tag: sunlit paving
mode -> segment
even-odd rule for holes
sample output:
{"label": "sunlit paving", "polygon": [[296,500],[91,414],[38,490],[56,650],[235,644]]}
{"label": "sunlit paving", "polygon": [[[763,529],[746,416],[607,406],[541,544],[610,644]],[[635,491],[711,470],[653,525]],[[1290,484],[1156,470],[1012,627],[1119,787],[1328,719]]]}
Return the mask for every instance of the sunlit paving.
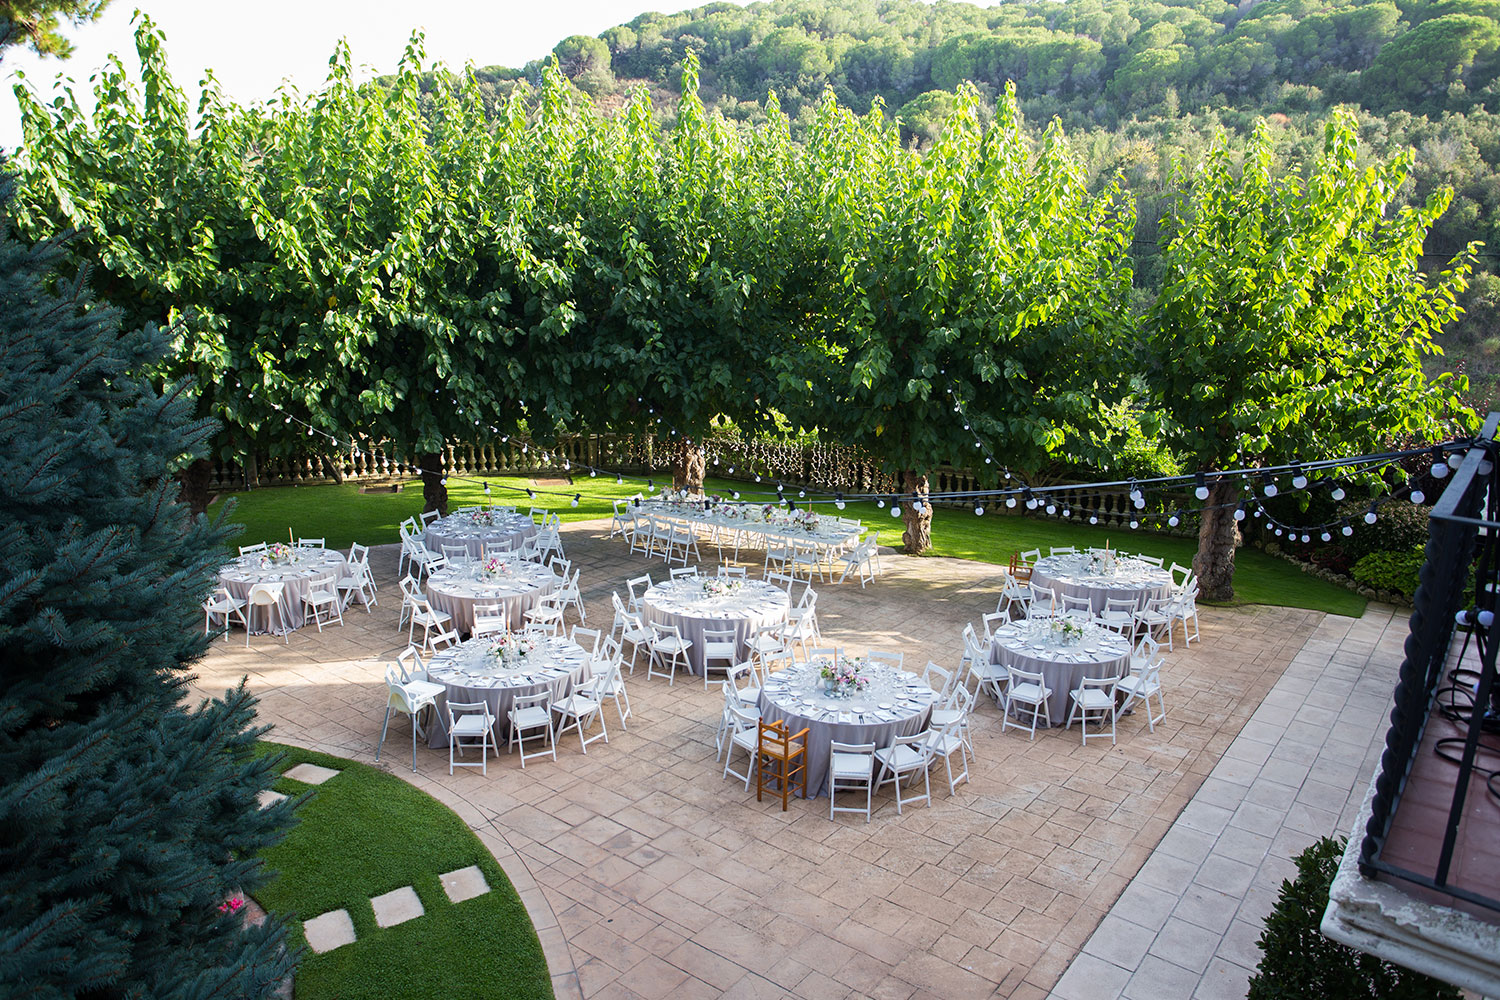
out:
{"label": "sunlit paving", "polygon": [[0,56],[16,101],[0,111],[0,536],[10,560],[0,590],[0,995],[415,1000],[426,997],[1257,1000],[1500,997],[1500,468],[1494,227],[1496,13],[1482,5],[1168,6],[1152,3],[772,0],[653,12],[640,3],[269,6],[233,23],[213,5],[49,0],[0,6]]}

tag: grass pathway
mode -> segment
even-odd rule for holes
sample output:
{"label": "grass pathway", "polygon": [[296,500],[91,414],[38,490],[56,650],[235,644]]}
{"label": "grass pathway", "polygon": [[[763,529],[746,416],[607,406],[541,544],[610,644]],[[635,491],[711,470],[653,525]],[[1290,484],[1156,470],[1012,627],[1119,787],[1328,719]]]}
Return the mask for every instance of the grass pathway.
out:
{"label": "grass pathway", "polygon": [[[264,853],[265,861],[278,874],[256,899],[266,909],[290,918],[293,943],[305,946],[304,923],[322,917],[327,926],[344,923],[337,913],[346,913],[353,940],[320,953],[307,949],[294,981],[297,1000],[424,1000],[436,995],[496,998],[552,997],[551,981],[540,943],[521,900],[488,850],[453,811],[400,779],[357,762],[272,743],[262,743],[261,752],[287,754],[276,791],[293,798],[311,793],[295,810],[299,821],[285,840]],[[302,769],[307,764],[339,772],[333,777]]]}

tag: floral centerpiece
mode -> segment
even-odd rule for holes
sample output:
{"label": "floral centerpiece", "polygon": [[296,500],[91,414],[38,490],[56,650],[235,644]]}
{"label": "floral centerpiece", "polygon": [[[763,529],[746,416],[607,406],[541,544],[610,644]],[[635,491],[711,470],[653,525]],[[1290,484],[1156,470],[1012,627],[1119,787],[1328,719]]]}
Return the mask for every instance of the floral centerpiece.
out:
{"label": "floral centerpiece", "polygon": [[741,581],[715,578],[703,579],[701,586],[704,595],[711,598],[726,597],[739,591],[743,585]]}
{"label": "floral centerpiece", "polygon": [[294,552],[290,545],[277,542],[269,545],[265,551],[265,562],[272,564],[290,563]]}
{"label": "floral centerpiece", "polygon": [[775,505],[767,504],[762,507],[761,513],[765,522],[769,523],[775,520],[777,510]]}
{"label": "floral centerpiece", "polygon": [[814,511],[808,510],[799,513],[795,515],[795,519],[807,532],[813,532],[817,530],[820,522],[820,516]]}
{"label": "floral centerpiece", "polygon": [[849,698],[859,691],[865,690],[870,685],[870,679],[863,674],[863,668],[868,665],[865,659],[839,656],[824,663],[820,671],[826,692],[834,697]]}
{"label": "floral centerpiece", "polygon": [[518,665],[537,649],[536,640],[521,633],[504,633],[493,639],[490,645],[490,653],[501,661],[502,666]]}
{"label": "floral centerpiece", "polygon": [[488,579],[493,579],[499,576],[510,572],[510,567],[508,563],[496,556],[489,556],[481,562],[479,566],[481,575]]}
{"label": "floral centerpiece", "polygon": [[1091,550],[1088,557],[1087,572],[1092,575],[1114,575],[1117,570],[1117,560],[1107,544],[1103,550]]}
{"label": "floral centerpiece", "polygon": [[489,526],[495,524],[495,514],[493,510],[489,508],[482,508],[469,512],[471,522],[477,525]]}
{"label": "floral centerpiece", "polygon": [[1065,616],[1053,618],[1050,628],[1053,636],[1063,644],[1069,646],[1077,644],[1082,638],[1084,634],[1084,627],[1072,618]]}

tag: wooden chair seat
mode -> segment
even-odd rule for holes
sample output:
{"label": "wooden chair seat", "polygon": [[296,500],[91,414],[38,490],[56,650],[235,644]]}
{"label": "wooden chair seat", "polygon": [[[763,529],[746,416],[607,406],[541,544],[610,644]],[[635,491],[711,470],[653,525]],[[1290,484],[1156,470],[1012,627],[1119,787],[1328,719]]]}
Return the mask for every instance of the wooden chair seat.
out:
{"label": "wooden chair seat", "polygon": [[1029,583],[1031,579],[1032,567],[1024,562],[1021,558],[1019,551],[1014,551],[1011,557],[1008,572],[1011,577],[1021,583]]}
{"label": "wooden chair seat", "polygon": [[769,789],[774,796],[779,791],[783,811],[787,810],[789,797],[800,784],[803,799],[808,798],[806,743],[809,729],[805,727],[797,733],[789,735],[784,722],[778,721],[768,723],[761,720],[758,724],[757,745],[757,801],[762,801],[763,793]]}

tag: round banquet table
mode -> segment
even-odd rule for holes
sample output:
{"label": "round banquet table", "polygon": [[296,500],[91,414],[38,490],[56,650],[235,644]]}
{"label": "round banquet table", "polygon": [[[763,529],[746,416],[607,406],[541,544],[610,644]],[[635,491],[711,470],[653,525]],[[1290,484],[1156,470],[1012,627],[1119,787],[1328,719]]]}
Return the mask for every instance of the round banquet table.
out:
{"label": "round banquet table", "polygon": [[444,650],[428,662],[428,676],[432,682],[444,685],[446,692],[438,701],[434,724],[428,731],[429,747],[442,749],[448,745],[446,705],[448,701],[472,703],[482,701],[487,703],[495,720],[497,743],[505,743],[509,728],[507,714],[517,697],[549,691],[553,701],[567,697],[576,685],[589,678],[591,659],[589,653],[578,645],[562,638],[539,638],[536,651],[518,661],[517,667],[506,666],[493,654],[491,637],[482,637]]}
{"label": "round banquet table", "polygon": [[270,616],[265,608],[248,605],[245,609],[252,634],[264,634],[270,631],[282,635],[301,627],[306,620],[303,600],[313,580],[330,575],[337,581],[346,575],[346,557],[337,551],[318,548],[293,548],[289,562],[273,562],[262,552],[241,556],[222,566],[217,581],[235,598],[246,601],[253,586],[262,583],[284,583],[284,588],[278,606],[276,629],[270,630]]}
{"label": "round banquet table", "polygon": [[561,582],[548,566],[516,560],[503,564],[506,570],[493,577],[483,577],[476,563],[436,571],[427,578],[424,586],[432,607],[452,616],[452,628],[465,635],[473,630],[476,605],[498,604],[507,619],[509,628],[516,630],[524,627],[524,613],[535,607],[543,596],[553,591]]}
{"label": "round banquet table", "polygon": [[538,528],[530,516],[516,513],[496,513],[488,515],[472,511],[451,514],[432,523],[424,532],[424,543],[431,552],[441,553],[443,546],[465,546],[471,558],[478,559],[485,549],[511,550],[519,548],[527,538],[537,534]]}
{"label": "round banquet table", "polygon": [[1084,553],[1049,556],[1038,560],[1032,570],[1030,582],[1035,586],[1055,589],[1058,594],[1088,599],[1094,614],[1104,610],[1108,599],[1130,599],[1138,610],[1144,608],[1150,599],[1170,597],[1173,582],[1170,571],[1136,559],[1118,559],[1114,573],[1094,573],[1089,571],[1090,557]]}
{"label": "round banquet table", "polygon": [[849,698],[837,698],[825,693],[820,671],[827,659],[822,657],[776,672],[765,682],[758,702],[764,722],[782,721],[792,735],[807,727],[807,763],[808,794],[812,797],[825,796],[832,741],[855,744],[872,743],[878,748],[890,746],[898,736],[908,736],[922,731],[928,724],[931,709],[938,696],[918,675],[884,665],[865,665],[860,671],[872,681],[867,689]]}
{"label": "round banquet table", "polygon": [[711,578],[683,578],[657,584],[648,589],[642,597],[642,605],[648,622],[677,625],[683,638],[693,644],[687,653],[690,671],[697,676],[704,675],[703,636],[704,630],[735,631],[737,661],[749,659],[747,644],[752,631],[785,620],[790,605],[788,593],[770,582],[751,580],[730,581],[741,585],[734,592],[718,595],[709,594],[704,588],[716,582]]}
{"label": "round banquet table", "polygon": [[1050,725],[1060,725],[1066,722],[1070,706],[1070,692],[1076,688],[1084,677],[1099,678],[1123,675],[1129,669],[1130,641],[1116,633],[1096,625],[1085,625],[1082,639],[1076,645],[1064,645],[1052,629],[1051,620],[1032,620],[1014,622],[996,629],[991,641],[991,662],[1042,674],[1051,695],[1046,704]]}
{"label": "round banquet table", "polygon": [[856,542],[863,529],[840,524],[831,517],[823,517],[812,531],[787,519],[778,511],[776,521],[766,522],[761,505],[726,503],[707,510],[692,502],[676,503],[653,501],[642,505],[635,511],[639,517],[653,516],[681,523],[711,528],[723,535],[737,535],[742,544],[756,538],[763,547],[773,542],[784,543],[789,542],[812,543],[823,549],[847,547]]}

